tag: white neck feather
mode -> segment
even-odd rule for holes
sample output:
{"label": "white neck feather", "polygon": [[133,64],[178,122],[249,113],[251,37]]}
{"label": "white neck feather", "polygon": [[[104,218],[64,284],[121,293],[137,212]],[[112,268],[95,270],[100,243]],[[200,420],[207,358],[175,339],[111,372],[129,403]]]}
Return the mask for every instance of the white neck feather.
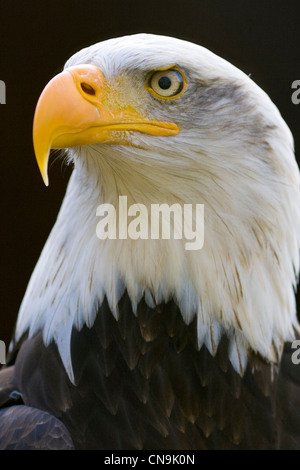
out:
{"label": "white neck feather", "polygon": [[[31,336],[41,328],[46,345],[55,340],[69,377],[73,380],[70,350],[71,327],[82,328],[83,324],[93,325],[98,307],[106,296],[113,314],[118,317],[117,304],[126,287],[132,302],[134,312],[142,295],[150,306],[172,299],[179,305],[184,321],[188,324],[197,314],[199,349],[204,343],[213,355],[216,351],[221,335],[225,332],[230,339],[229,355],[234,368],[242,375],[247,364],[247,353],[250,348],[271,362],[276,362],[284,341],[293,339],[293,327],[297,325],[294,294],[295,274],[298,270],[299,236],[299,212],[298,171],[294,162],[290,137],[281,139],[286,130],[282,127],[270,138],[266,165],[253,147],[240,153],[241,143],[230,142],[231,148],[226,148],[226,140],[221,139],[220,149],[206,140],[204,148],[192,134],[182,133],[174,140],[179,159],[169,154],[163,138],[152,151],[124,147],[98,146],[81,148],[71,154],[76,164],[60,213],[33,274],[21,307],[16,332],[17,339],[29,328]],[[184,240],[100,240],[96,235],[96,207],[103,202],[118,205],[118,195],[128,195],[128,204],[175,203],[205,204],[205,246],[199,251],[184,250]],[[291,180],[291,165],[295,165]],[[215,150],[208,154],[207,147]]]}

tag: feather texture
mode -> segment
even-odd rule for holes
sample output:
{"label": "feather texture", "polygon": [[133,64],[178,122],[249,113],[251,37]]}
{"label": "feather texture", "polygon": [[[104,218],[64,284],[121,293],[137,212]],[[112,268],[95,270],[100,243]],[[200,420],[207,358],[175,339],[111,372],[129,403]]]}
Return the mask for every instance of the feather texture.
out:
{"label": "feather texture", "polygon": [[[177,39],[142,34],[106,41],[87,48],[74,55],[65,65],[92,64],[100,69],[110,94],[110,104],[120,109],[131,108],[151,120],[176,123],[178,134],[166,137],[125,130],[120,141],[126,145],[94,144],[68,149],[68,160],[75,165],[59,215],[31,278],[20,309],[11,351],[17,357],[12,379],[1,372],[3,405],[10,399],[10,386],[25,405],[19,419],[23,423],[29,407],[39,408],[61,420],[69,431],[76,448],[131,449],[300,448],[298,406],[299,376],[283,345],[295,338],[297,323],[294,293],[299,270],[300,212],[299,172],[295,159],[291,133],[271,100],[250,78],[229,63],[202,47]],[[198,251],[186,251],[186,239],[99,239],[97,235],[97,208],[101,203],[110,204],[124,216],[124,209],[119,200],[126,195],[128,206],[142,203],[149,213],[152,204],[204,204],[204,246]],[[148,73],[175,65],[185,77],[186,86],[177,99],[161,100],[149,92]],[[179,226],[174,222],[174,231],[178,234]],[[195,216],[189,223],[195,225]]]}
{"label": "feather texture", "polygon": [[[40,332],[23,343],[17,357],[14,374],[15,389],[22,391],[22,402],[27,406],[41,409],[61,420],[68,430],[76,449],[94,448],[101,449],[224,449],[300,449],[299,408],[297,404],[300,390],[298,367],[291,362],[292,349],[287,345],[280,370],[275,371],[257,355],[250,355],[243,377],[236,372],[230,362],[228,351],[232,346],[224,334],[214,357],[204,345],[198,350],[196,318],[187,326],[173,300],[151,310],[143,300],[139,303],[136,315],[132,310],[129,297],[126,292],[119,303],[120,319],[116,322],[106,299],[97,314],[93,327],[84,326],[80,332],[73,327],[71,346],[75,386],[69,380],[55,343],[45,346]],[[110,345],[102,343],[102,328],[110,331]],[[120,325],[126,325],[126,337]]]}

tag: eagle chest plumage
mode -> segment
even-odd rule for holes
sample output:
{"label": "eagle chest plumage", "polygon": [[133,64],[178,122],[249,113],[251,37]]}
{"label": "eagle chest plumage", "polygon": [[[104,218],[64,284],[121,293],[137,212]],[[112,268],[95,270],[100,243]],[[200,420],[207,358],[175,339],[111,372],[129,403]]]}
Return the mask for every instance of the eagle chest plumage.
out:
{"label": "eagle chest plumage", "polygon": [[108,40],[78,52],[67,63],[65,69],[47,84],[38,102],[33,123],[33,140],[36,157],[44,181],[47,186],[49,150],[66,148],[66,159],[74,166],[62,207],[30,280],[20,308],[7,367],[0,372],[0,449],[91,449],[300,449],[300,377],[297,362],[292,360],[299,325],[296,312],[295,293],[299,272],[300,216],[299,170],[294,156],[292,135],[270,98],[244,73],[204,48],[181,40],[153,35],[141,34]]}
{"label": "eagle chest plumage", "polygon": [[281,430],[275,426],[278,419],[276,402],[282,398],[283,389],[279,395],[272,388],[271,368],[258,358],[254,358],[257,370],[254,375],[249,366],[243,379],[234,371],[228,359],[226,338],[220,344],[217,355],[213,358],[206,348],[198,349],[195,321],[187,326],[173,301],[152,309],[143,301],[139,304],[137,314],[133,314],[129,297],[125,293],[119,304],[119,321],[115,320],[106,301],[102,305],[92,328],[85,327],[79,332],[74,329],[72,333],[71,350],[76,385],[71,383],[62,364],[55,343],[45,348],[40,333],[23,343],[16,362],[16,385],[22,392],[22,399],[26,405],[45,410],[61,419],[69,431],[76,448],[113,449],[219,449],[275,448],[284,441]]}

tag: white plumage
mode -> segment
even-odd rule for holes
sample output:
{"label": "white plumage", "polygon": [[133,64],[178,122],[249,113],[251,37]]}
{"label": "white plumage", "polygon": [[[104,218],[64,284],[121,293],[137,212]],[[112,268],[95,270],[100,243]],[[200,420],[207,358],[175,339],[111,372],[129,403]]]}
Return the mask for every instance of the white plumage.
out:
{"label": "white plumage", "polygon": [[[117,304],[126,287],[134,309],[143,295],[150,306],[174,298],[187,324],[197,315],[199,349],[204,343],[213,355],[223,332],[231,339],[229,353],[232,366],[242,375],[247,363],[248,348],[260,354],[269,362],[276,362],[284,342],[293,338],[297,323],[294,293],[299,267],[300,218],[299,209],[299,172],[294,157],[292,136],[277,109],[266,94],[247,76],[229,63],[204,48],[181,40],[146,34],[141,34],[102,42],[80,51],[67,62],[66,67],[82,64],[94,64],[102,71],[111,88],[111,95],[118,105],[127,102],[152,119],[175,122],[181,131],[175,136],[161,137],[128,131],[123,134],[129,145],[96,144],[69,149],[68,158],[75,166],[59,216],[32,276],[19,313],[16,332],[17,340],[29,328],[31,336],[42,328],[45,343],[55,340],[70,379],[74,381],[70,352],[71,326],[81,329],[84,324],[92,327],[98,307],[106,295],[113,314],[118,317]],[[96,208],[101,203],[118,204],[119,195],[128,195],[128,204],[175,203],[205,204],[205,241],[202,250],[189,252],[184,249],[185,240],[100,240],[96,235]],[[177,99],[168,101],[156,99],[145,87],[145,81],[150,71],[175,65],[184,71],[187,81],[186,91]]]}

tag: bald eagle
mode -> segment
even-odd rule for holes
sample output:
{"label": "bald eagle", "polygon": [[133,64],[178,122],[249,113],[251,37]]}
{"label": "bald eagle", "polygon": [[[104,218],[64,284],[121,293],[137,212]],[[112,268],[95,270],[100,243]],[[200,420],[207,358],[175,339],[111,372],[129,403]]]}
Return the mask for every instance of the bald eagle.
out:
{"label": "bald eagle", "polygon": [[[299,268],[300,220],[299,171],[295,160],[291,133],[272,101],[249,77],[232,65],[203,47],[179,39],[149,34],[138,34],[108,40],[83,49],[68,60],[63,71],[49,82],[38,101],[33,126],[33,138],[36,157],[44,182],[48,184],[47,168],[50,149],[66,148],[68,162],[74,167],[60,212],[31,278],[20,309],[6,367],[0,372],[0,449],[300,449],[300,367],[292,360],[293,344],[299,328],[296,314],[295,293]],[[168,208],[200,205],[204,206],[204,242],[201,249],[186,249],[187,233],[177,236],[180,224],[175,217],[169,219],[172,237],[151,237],[151,206],[164,204]],[[140,225],[146,224],[148,231],[136,231],[135,238],[119,232],[125,208],[120,199],[126,197],[127,207],[134,207]],[[115,216],[108,211],[105,219],[99,217],[98,207],[115,208]],[[118,229],[111,237],[107,227],[115,221]],[[195,226],[195,215],[192,211],[191,225]]]}

